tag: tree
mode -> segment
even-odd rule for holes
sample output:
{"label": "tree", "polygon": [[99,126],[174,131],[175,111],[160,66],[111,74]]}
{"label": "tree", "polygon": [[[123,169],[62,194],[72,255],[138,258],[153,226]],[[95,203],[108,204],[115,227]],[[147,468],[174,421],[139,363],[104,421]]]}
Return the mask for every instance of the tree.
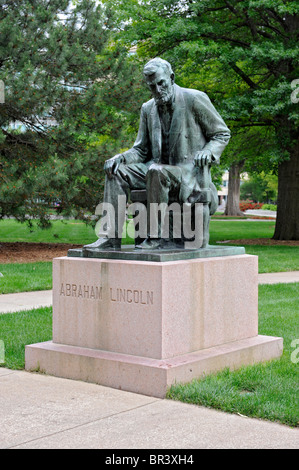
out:
{"label": "tree", "polygon": [[114,3],[116,9],[122,12],[123,17],[128,22],[121,25],[126,32],[128,41],[138,42],[140,51],[147,56],[161,56],[172,59],[175,68],[179,68],[187,58],[192,65],[192,74],[196,68],[199,78],[212,59],[217,60],[219,65],[219,79],[213,85],[218,86],[221,79],[227,84],[229,79],[234,83],[234,87],[221,97],[222,113],[232,130],[244,128],[265,128],[271,135],[273,145],[267,158],[273,169],[278,168],[278,202],[275,239],[299,239],[299,196],[298,167],[299,163],[298,116],[295,100],[291,100],[292,89],[291,84],[299,77],[297,48],[298,40],[298,3],[288,0],[144,0],[118,0]]}
{"label": "tree", "polygon": [[252,200],[256,202],[270,203],[271,201],[276,200],[277,194],[277,178],[273,175],[267,175],[263,173],[259,175],[254,174],[246,181],[242,182],[240,190],[241,195],[241,199],[245,200],[248,199]]}
{"label": "tree", "polygon": [[[230,147],[222,160],[222,165],[229,165],[228,196],[225,211],[225,215],[241,215],[240,207],[240,192],[241,188],[240,183],[241,174],[245,172],[252,174],[255,178],[259,179],[261,174],[271,175],[272,173],[278,171],[275,164],[273,168],[272,156],[275,143],[273,131],[266,126],[239,127],[233,126],[233,136],[230,143]],[[273,174],[273,178],[275,178],[275,174]]]}
{"label": "tree", "polygon": [[138,90],[140,83],[132,78],[139,70],[132,59],[128,58],[127,51],[112,42],[110,36],[113,25],[113,18],[110,9],[90,0],[78,0],[73,4],[67,0],[21,0],[17,2],[9,0],[0,2],[0,78],[4,84],[4,103],[0,103],[0,218],[13,215],[22,222],[33,216],[39,218],[42,225],[48,226],[48,206],[58,202],[61,211],[83,217],[86,211],[93,212],[100,199],[103,182],[103,162],[118,151],[131,145],[133,132],[132,125],[139,113]]}

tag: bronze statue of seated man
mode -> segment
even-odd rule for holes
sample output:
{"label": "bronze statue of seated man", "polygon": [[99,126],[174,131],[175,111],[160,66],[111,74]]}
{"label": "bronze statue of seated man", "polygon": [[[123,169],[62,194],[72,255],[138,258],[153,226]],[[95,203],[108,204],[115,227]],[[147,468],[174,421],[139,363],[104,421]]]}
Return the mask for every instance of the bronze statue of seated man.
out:
{"label": "bronze statue of seated man", "polygon": [[[180,204],[188,204],[203,203],[203,238],[202,249],[208,245],[209,217],[217,209],[217,191],[211,180],[210,168],[212,164],[217,164],[224,149],[230,139],[230,132],[223,120],[205,93],[191,89],[181,88],[174,83],[174,74],[170,64],[162,59],[156,58],[149,61],[143,69],[145,81],[152,94],[153,98],[142,105],[138,135],[132,148],[107,160],[104,166],[106,176],[103,202],[111,204],[114,209],[115,220],[109,225],[109,217],[106,229],[97,241],[84,247],[91,249],[120,249],[123,225],[125,220],[125,205],[121,215],[118,209],[118,196],[124,196],[127,202],[131,190],[146,189],[148,209],[152,203],[158,204],[176,201]],[[140,249],[159,249],[165,246],[163,235],[163,216],[156,221],[157,231],[153,238],[148,227],[154,222],[149,220],[152,211],[148,210],[147,237],[139,246]],[[110,225],[114,230],[110,234]]]}

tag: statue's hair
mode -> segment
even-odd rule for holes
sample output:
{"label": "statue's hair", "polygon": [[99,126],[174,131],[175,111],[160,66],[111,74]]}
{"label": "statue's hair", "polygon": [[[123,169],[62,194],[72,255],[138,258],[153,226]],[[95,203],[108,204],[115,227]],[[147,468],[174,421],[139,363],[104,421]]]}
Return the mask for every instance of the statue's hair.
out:
{"label": "statue's hair", "polygon": [[170,63],[163,59],[159,58],[153,58],[155,59],[151,59],[144,67],[143,71],[144,75],[152,75],[157,72],[158,68],[161,68],[169,74],[169,76],[174,73],[170,64]]}

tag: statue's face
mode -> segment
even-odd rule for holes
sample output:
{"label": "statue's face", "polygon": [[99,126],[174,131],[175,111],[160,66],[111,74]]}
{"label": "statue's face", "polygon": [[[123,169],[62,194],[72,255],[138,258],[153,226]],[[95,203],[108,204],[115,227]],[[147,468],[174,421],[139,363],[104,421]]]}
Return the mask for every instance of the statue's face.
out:
{"label": "statue's face", "polygon": [[157,105],[162,105],[168,103],[172,99],[174,91],[173,86],[174,81],[174,77],[169,75],[163,68],[159,68],[155,73],[151,75],[147,75],[145,78],[147,84],[154,98]]}

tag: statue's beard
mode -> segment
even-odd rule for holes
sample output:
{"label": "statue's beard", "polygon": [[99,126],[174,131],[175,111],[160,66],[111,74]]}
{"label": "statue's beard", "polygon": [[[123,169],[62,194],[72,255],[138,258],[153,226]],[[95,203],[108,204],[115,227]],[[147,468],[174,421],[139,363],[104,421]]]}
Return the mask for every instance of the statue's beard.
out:
{"label": "statue's beard", "polygon": [[174,94],[173,90],[173,86],[169,89],[164,91],[158,96],[154,96],[154,99],[157,106],[161,106],[172,102]]}

